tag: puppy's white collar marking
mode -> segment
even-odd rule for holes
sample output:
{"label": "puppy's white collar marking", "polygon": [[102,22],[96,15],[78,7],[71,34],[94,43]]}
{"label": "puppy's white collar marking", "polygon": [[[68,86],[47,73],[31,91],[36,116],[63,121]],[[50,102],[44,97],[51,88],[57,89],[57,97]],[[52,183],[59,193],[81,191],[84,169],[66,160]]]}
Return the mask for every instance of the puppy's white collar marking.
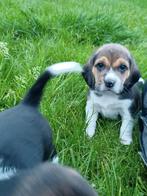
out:
{"label": "puppy's white collar marking", "polygon": [[59,158],[60,157],[56,156],[54,157],[53,158],[52,163],[58,164],[59,162]]}
{"label": "puppy's white collar marking", "polygon": [[141,76],[138,81],[139,82],[143,83],[144,85],[144,80]]}
{"label": "puppy's white collar marking", "polygon": [[9,179],[16,174],[16,169],[14,168],[8,168],[4,167],[6,168],[0,167],[0,180]]}
{"label": "puppy's white collar marking", "polygon": [[47,68],[46,70],[50,72],[50,73],[54,75],[58,75],[63,73],[74,72],[80,72],[80,73],[82,72],[82,68],[80,64],[76,62],[64,62],[60,63],[54,64],[48,67]]}

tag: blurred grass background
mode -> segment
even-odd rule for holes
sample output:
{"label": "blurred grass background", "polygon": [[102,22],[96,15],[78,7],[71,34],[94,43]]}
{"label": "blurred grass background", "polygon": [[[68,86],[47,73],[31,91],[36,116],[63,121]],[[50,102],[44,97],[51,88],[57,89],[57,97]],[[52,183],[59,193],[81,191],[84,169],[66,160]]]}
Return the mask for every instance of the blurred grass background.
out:
{"label": "blurred grass background", "polygon": [[[30,0],[6,0],[0,2],[0,82],[1,86],[0,91],[0,109],[1,111],[17,104],[40,73],[49,65],[57,62],[66,61],[76,61],[85,64],[92,53],[101,45],[105,43],[116,42],[123,44],[130,50],[135,58],[144,79],[147,77],[147,68],[146,64],[147,60],[147,2],[144,0],[79,0]],[[147,195],[147,170],[144,166],[138,154],[139,146],[138,136],[139,132],[137,122],[136,123],[133,135],[134,143],[127,147],[120,144],[119,139],[119,130],[121,122],[104,119],[100,119],[97,123],[97,131],[95,136],[90,141],[85,134],[85,108],[87,87],[83,79],[80,75],[72,74],[74,75],[61,76],[52,80],[47,86],[41,106],[41,111],[49,121],[53,130],[54,140],[58,150],[61,163],[76,168],[84,176],[85,176],[101,195],[108,196],[142,196]]]}

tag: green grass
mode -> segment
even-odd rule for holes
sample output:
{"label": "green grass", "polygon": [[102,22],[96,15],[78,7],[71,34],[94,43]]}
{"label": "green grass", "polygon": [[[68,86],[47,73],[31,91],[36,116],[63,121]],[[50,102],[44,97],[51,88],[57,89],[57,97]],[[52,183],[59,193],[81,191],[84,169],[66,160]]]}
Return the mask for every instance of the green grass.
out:
{"label": "green grass", "polygon": [[[147,78],[147,68],[146,64],[147,60],[147,4],[145,0],[80,0],[53,0],[31,0],[6,0],[0,2],[0,42],[6,42],[9,50],[9,55],[0,48],[0,81],[1,85],[0,92],[0,109],[1,111],[17,104],[39,74],[49,65],[56,62],[65,61],[77,61],[83,64],[86,63],[89,57],[98,46],[104,43],[115,42],[123,44],[129,48],[135,58],[144,78]],[[138,136],[139,130],[136,122],[133,137],[134,141],[133,144],[127,147],[120,144],[119,139],[120,120],[114,121],[103,119],[98,120],[96,134],[90,141],[85,134],[85,108],[87,87],[81,75],[73,75],[63,76],[53,79],[47,86],[41,106],[41,111],[49,121],[53,129],[54,139],[56,145],[59,153],[60,161],[64,164],[75,168],[80,171],[83,176],[85,176],[101,195],[108,196],[140,196],[147,195],[147,170],[144,166],[138,154],[139,146]]]}

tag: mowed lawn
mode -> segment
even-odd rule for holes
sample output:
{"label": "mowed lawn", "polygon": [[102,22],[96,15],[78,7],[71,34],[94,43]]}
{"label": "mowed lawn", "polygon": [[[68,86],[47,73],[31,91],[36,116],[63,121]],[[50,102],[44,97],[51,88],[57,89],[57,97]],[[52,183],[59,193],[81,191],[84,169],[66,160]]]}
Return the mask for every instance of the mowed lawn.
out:
{"label": "mowed lawn", "polygon": [[[123,44],[129,48],[135,58],[137,63],[144,78],[147,78],[147,2],[144,0],[30,0],[4,0],[0,2],[0,41],[7,44],[0,43],[0,109],[1,111],[17,104],[21,99],[26,91],[31,85],[37,77],[47,66],[57,62],[66,61],[77,61],[84,65],[87,61],[90,55],[94,52],[96,48],[105,43],[115,42]],[[77,169],[82,175],[86,177],[99,193],[102,196],[147,196],[147,170],[144,165],[138,154],[139,148],[139,132],[137,119],[133,134],[133,144],[126,146],[121,145],[119,141],[119,131],[121,123],[119,120],[113,121],[106,119],[102,119],[98,120],[96,134],[90,141],[85,134],[85,109],[87,86],[81,75],[75,74],[71,74],[58,77],[49,82],[45,91],[43,99],[41,103],[41,111],[49,121],[53,130],[54,140],[57,148],[61,163]]]}

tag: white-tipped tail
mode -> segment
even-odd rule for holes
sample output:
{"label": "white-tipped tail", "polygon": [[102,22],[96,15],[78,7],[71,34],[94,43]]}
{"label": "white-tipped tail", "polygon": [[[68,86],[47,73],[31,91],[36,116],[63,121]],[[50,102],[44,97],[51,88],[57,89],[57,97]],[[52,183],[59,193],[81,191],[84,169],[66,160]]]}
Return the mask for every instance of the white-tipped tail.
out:
{"label": "white-tipped tail", "polygon": [[65,73],[72,72],[77,72],[81,73],[82,72],[82,68],[80,64],[76,62],[62,62],[60,63],[54,64],[46,68],[48,69],[45,69],[51,73],[51,74],[55,76],[58,75]]}
{"label": "white-tipped tail", "polygon": [[79,63],[73,62],[62,62],[64,63],[59,63],[51,65],[52,66],[47,67],[43,74],[40,76],[30,89],[24,98],[22,102],[24,104],[30,105],[34,107],[38,107],[41,100],[42,94],[43,94],[43,90],[47,82],[55,76],[59,75],[63,73],[73,72],[77,72],[81,73],[82,72],[82,68]]}

